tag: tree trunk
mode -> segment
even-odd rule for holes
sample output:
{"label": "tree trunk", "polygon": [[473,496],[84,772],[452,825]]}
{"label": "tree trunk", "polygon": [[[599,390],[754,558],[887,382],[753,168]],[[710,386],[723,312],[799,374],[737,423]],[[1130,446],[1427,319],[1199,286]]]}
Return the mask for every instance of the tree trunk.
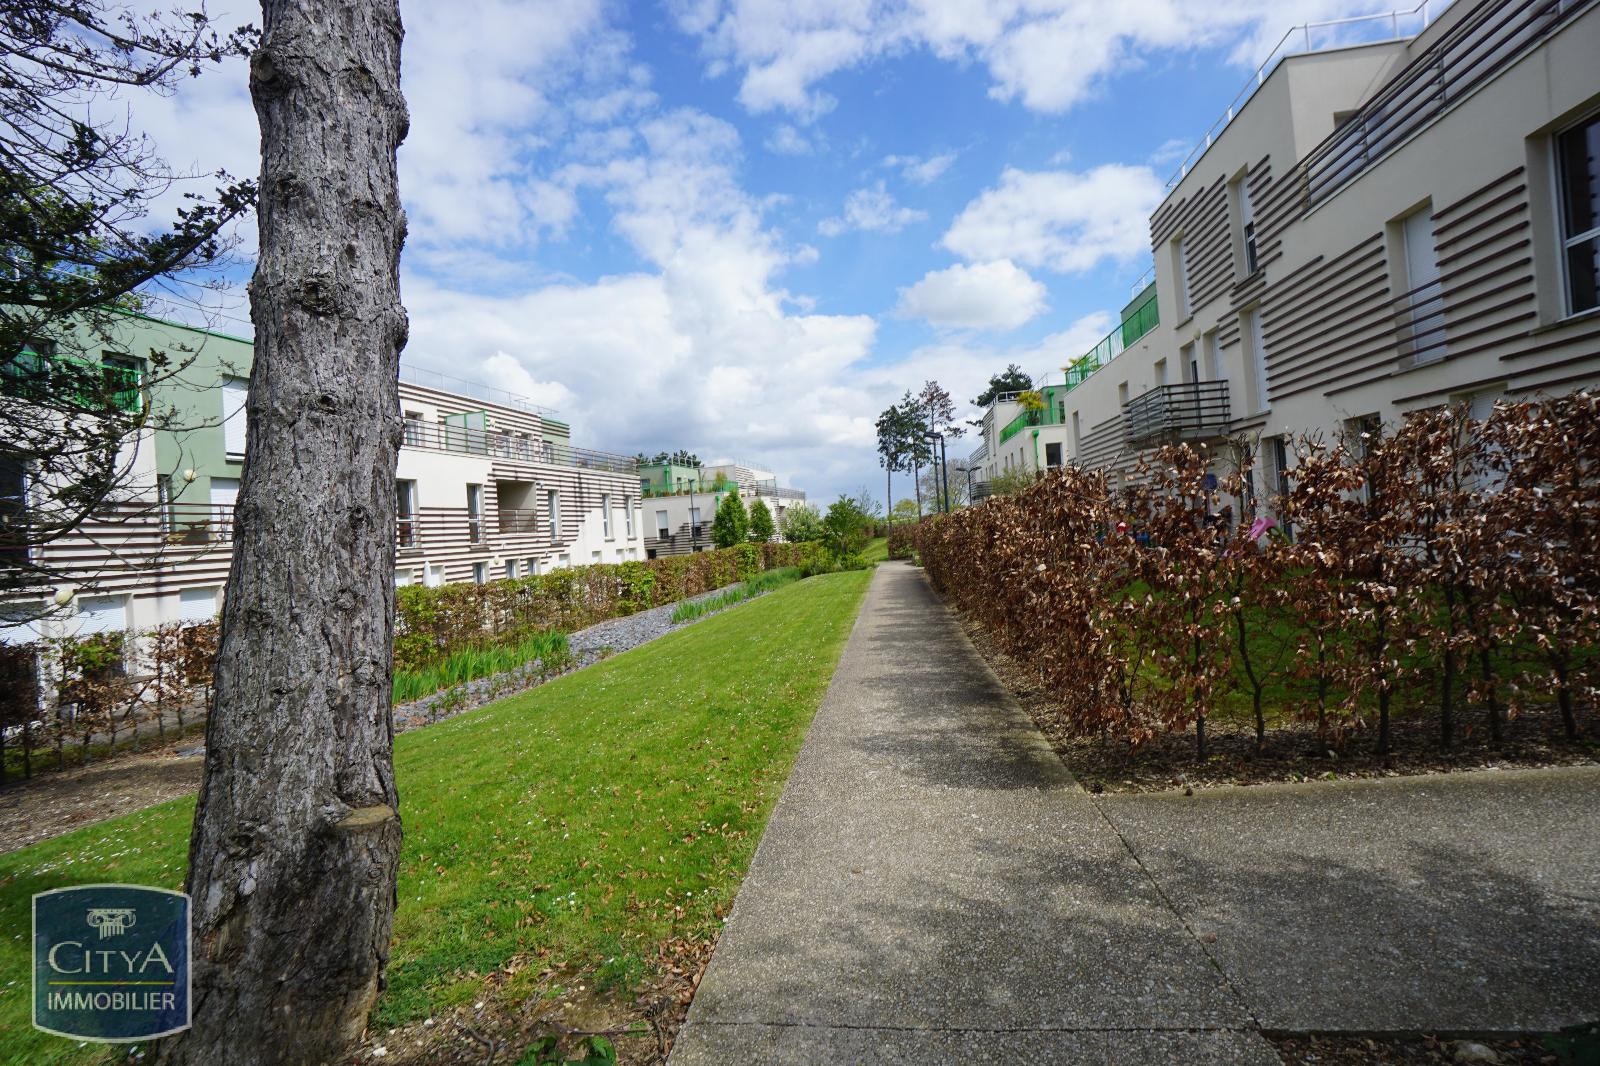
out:
{"label": "tree trunk", "polygon": [[1555,663],[1554,670],[1558,681],[1557,692],[1558,702],[1567,738],[1573,741],[1577,736],[1577,728],[1573,697],[1569,679],[1567,661],[1563,658]]}
{"label": "tree trunk", "polygon": [[402,434],[396,372],[408,329],[398,290],[398,262],[405,226],[396,188],[395,153],[408,124],[398,79],[402,33],[397,0],[365,0],[332,6],[306,0],[263,0],[263,41],[251,61],[251,89],[262,132],[259,263],[250,289],[256,353],[247,406],[249,433],[206,743],[205,771],[192,835],[188,890],[194,899],[194,1026],[161,1046],[158,1061],[167,1064],[316,1064],[343,1059],[359,1036],[384,980],[394,908],[401,833],[392,765],[391,683],[397,452]]}

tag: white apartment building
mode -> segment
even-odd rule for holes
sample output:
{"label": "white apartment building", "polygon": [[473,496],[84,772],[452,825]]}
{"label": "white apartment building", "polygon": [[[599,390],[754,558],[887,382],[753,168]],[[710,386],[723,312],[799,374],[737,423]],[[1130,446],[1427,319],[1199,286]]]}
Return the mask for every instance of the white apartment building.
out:
{"label": "white apartment building", "polygon": [[[49,613],[42,621],[8,625],[0,615],[0,642],[148,627],[174,621],[199,621],[217,616],[231,563],[234,511],[248,430],[245,400],[253,350],[251,342],[171,323],[138,319],[129,350],[166,350],[180,374],[143,388],[138,401],[175,413],[172,429],[146,430],[128,445],[129,474],[122,492],[66,537],[29,550],[29,557],[49,570],[47,582],[11,595],[0,609],[13,620]],[[551,412],[507,392],[404,367],[399,392],[404,431],[396,476],[396,583],[434,585],[530,576],[559,568],[646,558],[637,464],[632,458],[572,447],[569,427]],[[23,467],[1,464],[18,477],[5,491],[25,516],[30,487]]]}
{"label": "white apartment building", "polygon": [[[1464,400],[1482,415],[1497,398],[1528,398],[1600,383],[1600,4],[1567,0],[1459,0],[1432,21],[1429,5],[1361,22],[1298,28],[1286,40],[1300,52],[1277,57],[1263,68],[1181,169],[1150,221],[1158,322],[1112,351],[1074,362],[1051,404],[1071,462],[1127,475],[1143,451],[1176,440],[1250,448],[1257,458],[1249,505],[1271,500],[1292,457],[1294,436],[1397,422],[1407,411]],[[1349,44],[1372,27],[1388,39]],[[999,440],[985,436],[990,463]]]}
{"label": "white apartment building", "polygon": [[775,539],[781,539],[782,521],[792,506],[806,502],[804,490],[779,486],[774,471],[742,462],[724,460],[693,468],[654,463],[654,476],[642,476],[640,482],[646,495],[642,502],[645,519],[646,555],[651,558],[713,549],[711,527],[716,511],[726,494],[736,488],[747,511],[758,498],[765,504],[774,519]]}

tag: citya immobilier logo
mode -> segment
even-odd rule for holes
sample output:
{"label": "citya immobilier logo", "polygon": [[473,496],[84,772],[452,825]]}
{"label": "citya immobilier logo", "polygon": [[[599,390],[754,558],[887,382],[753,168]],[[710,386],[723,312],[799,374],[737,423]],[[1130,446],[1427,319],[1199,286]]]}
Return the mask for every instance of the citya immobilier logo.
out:
{"label": "citya immobilier logo", "polygon": [[103,884],[58,889],[33,895],[33,1025],[46,1032],[75,1039],[104,1042],[142,1041],[178,1032],[190,1026],[190,899],[185,893],[143,886]]}

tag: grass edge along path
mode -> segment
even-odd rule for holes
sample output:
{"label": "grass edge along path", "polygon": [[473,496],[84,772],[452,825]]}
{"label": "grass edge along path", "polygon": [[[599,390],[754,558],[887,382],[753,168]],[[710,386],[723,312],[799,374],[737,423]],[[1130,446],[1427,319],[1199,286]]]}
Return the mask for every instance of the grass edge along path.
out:
{"label": "grass edge along path", "polygon": [[[405,832],[389,989],[378,1005],[374,1024],[391,1026],[472,999],[499,966],[532,955],[548,965],[598,966],[602,979],[623,983],[642,975],[654,946],[669,936],[708,936],[728,910],[843,650],[873,570],[813,577],[514,697],[397,738],[396,762]],[[124,882],[179,887],[194,801],[189,798],[138,811],[0,857],[0,1064],[104,1061],[105,1051],[34,1031],[28,1020],[30,895],[69,884]],[[503,987],[509,995],[533,993],[512,980]]]}

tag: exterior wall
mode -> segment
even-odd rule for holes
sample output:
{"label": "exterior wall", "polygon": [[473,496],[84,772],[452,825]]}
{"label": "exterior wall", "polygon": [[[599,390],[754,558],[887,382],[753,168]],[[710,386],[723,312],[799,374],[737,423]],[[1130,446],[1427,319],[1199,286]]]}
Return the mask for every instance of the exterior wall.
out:
{"label": "exterior wall", "polygon": [[[1513,1],[1454,5],[1440,21],[1411,41],[1285,59],[1157,210],[1150,222],[1162,325],[1067,394],[1068,409],[1085,427],[1071,454],[1082,465],[1127,472],[1140,454],[1125,438],[1127,404],[1158,387],[1163,369],[1169,384],[1192,382],[1191,352],[1201,381],[1226,381],[1227,424],[1204,436],[1214,444],[1226,436],[1252,444],[1316,430],[1331,436],[1356,419],[1394,423],[1408,411],[1455,399],[1519,398],[1600,382],[1600,315],[1565,315],[1550,136],[1600,106],[1600,10],[1594,3],[1551,6]],[[1407,284],[1402,220],[1419,209],[1428,213],[1437,252],[1438,284],[1424,290]],[[1246,274],[1236,180],[1248,190],[1257,236],[1257,270]],[[1257,491],[1271,496],[1271,456],[1258,469]],[[1256,345],[1247,324],[1259,315],[1262,375],[1255,372]],[[1358,111],[1348,127],[1335,131],[1335,115]],[[1416,327],[1442,321],[1442,330]]]}
{"label": "exterior wall", "polygon": [[[708,550],[715,546],[710,534],[717,507],[728,492],[718,493],[702,492],[645,498],[642,502],[646,555],[654,557]],[[782,522],[791,506],[804,502],[805,494],[798,490],[777,488],[769,483],[762,483],[753,488],[740,488],[740,495],[746,509],[758,498],[766,504],[773,517],[775,527],[781,531]],[[700,511],[697,530],[690,530],[691,504]],[[659,515],[665,511],[668,534],[666,538],[660,537]]]}
{"label": "exterior wall", "polygon": [[[396,478],[411,485],[415,517],[398,523],[397,582],[454,582],[522,576],[555,568],[645,558],[639,478],[632,458],[570,448],[568,427],[540,412],[401,381],[401,411],[421,417],[408,422]],[[186,363],[173,379],[150,389],[152,410],[171,409],[173,427],[146,431],[140,439],[128,499],[43,551],[47,562],[85,572],[93,578],[74,604],[34,627],[0,631],[0,640],[76,631],[88,620],[86,608],[120,600],[124,625],[136,629],[193,616],[207,598],[217,610],[231,563],[231,508],[211,506],[213,480],[240,478],[241,463],[226,451],[227,425],[245,414],[224,411],[223,376],[248,376],[254,349],[249,341],[165,323],[139,320],[130,324],[130,348],[168,352],[173,364]],[[468,513],[468,485],[481,485],[481,513],[475,521]],[[465,415],[480,419],[481,429],[446,426],[444,420]],[[552,525],[547,494],[558,492],[558,521]],[[36,607],[59,590],[47,589],[22,604]],[[166,489],[166,506],[159,503],[158,482]],[[609,529],[601,502],[610,504]]]}

